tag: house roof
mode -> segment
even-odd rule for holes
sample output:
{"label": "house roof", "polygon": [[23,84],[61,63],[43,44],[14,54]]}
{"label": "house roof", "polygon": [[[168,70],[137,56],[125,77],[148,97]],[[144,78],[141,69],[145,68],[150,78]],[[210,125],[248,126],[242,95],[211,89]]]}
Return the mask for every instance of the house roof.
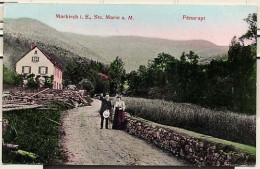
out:
{"label": "house roof", "polygon": [[30,51],[36,48],[37,47],[47,58],[48,59],[54,64],[54,66],[61,70],[63,73],[63,68],[53,59],[44,51],[39,48],[35,45],[31,48],[31,50]]}
{"label": "house roof", "polygon": [[53,63],[55,67],[59,69],[59,70],[63,72],[64,71],[62,67],[53,59],[45,52],[39,48],[35,45],[32,45],[30,50],[25,54],[21,57],[22,58],[18,60],[20,60],[25,56],[31,51],[37,47],[47,58],[49,60]]}
{"label": "house roof", "polygon": [[98,74],[99,76],[107,80],[108,78],[109,80],[109,76],[105,74],[99,73]]}

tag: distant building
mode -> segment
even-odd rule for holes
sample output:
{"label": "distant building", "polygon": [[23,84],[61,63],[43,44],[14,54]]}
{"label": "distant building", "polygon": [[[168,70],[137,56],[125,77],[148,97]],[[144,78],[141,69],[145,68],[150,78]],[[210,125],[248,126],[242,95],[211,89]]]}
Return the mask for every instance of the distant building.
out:
{"label": "distant building", "polygon": [[35,74],[35,78],[37,76],[45,77],[43,76],[49,76],[49,77],[53,75],[53,89],[62,89],[62,78],[63,70],[61,66],[56,62],[47,54],[36,46],[32,44],[31,49],[31,50],[20,59],[16,64],[16,72],[19,74]]}

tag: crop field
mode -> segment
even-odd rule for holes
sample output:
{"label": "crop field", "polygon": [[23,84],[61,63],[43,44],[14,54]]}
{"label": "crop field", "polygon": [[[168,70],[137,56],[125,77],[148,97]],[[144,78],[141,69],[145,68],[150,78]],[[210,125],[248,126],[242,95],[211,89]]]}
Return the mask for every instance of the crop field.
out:
{"label": "crop field", "polygon": [[126,102],[126,111],[133,116],[140,117],[160,124],[177,127],[197,132],[219,138],[236,142],[255,146],[256,142],[256,115],[247,115],[239,114],[232,112],[217,111],[186,103],[176,103],[159,100],[153,99],[155,100],[139,98],[133,98],[127,97],[122,99]]}

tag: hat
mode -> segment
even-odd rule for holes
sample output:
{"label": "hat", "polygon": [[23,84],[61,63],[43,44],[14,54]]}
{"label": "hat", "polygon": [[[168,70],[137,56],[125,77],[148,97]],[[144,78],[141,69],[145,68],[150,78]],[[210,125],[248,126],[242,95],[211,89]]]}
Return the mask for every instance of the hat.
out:
{"label": "hat", "polygon": [[105,110],[103,113],[103,117],[106,118],[108,118],[110,115],[110,111],[109,110]]}

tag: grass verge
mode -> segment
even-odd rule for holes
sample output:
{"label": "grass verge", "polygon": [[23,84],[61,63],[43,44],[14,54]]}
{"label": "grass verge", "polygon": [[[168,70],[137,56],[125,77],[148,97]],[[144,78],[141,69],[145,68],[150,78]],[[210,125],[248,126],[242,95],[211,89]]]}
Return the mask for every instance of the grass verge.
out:
{"label": "grass verge", "polygon": [[[51,109],[29,109],[15,110],[3,112],[3,118],[8,119],[8,128],[6,133],[3,137],[5,143],[15,144],[19,145],[19,151],[3,150],[3,163],[26,164],[30,163],[37,164],[57,164],[61,162],[62,156],[61,150],[59,144],[59,134],[60,114],[61,110],[57,108]],[[34,158],[29,155],[34,154]],[[22,151],[24,153],[18,153]]]}

